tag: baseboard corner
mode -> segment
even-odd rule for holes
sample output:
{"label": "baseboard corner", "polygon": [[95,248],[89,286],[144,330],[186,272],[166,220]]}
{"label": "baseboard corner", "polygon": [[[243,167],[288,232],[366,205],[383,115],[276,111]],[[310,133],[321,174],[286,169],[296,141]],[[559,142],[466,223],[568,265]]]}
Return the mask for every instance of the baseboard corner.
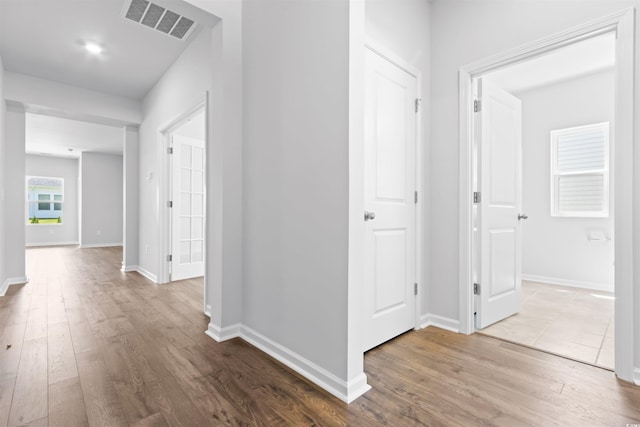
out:
{"label": "baseboard corner", "polygon": [[633,383],[638,386],[640,386],[640,368],[636,367],[633,371]]}
{"label": "baseboard corner", "polygon": [[361,395],[369,389],[364,373],[360,376],[349,383],[339,378],[330,372],[319,366],[288,348],[272,340],[247,326],[243,325],[240,337],[250,344],[261,350],[314,383],[339,399],[347,403]]}
{"label": "baseboard corner", "polygon": [[19,277],[9,278],[5,279],[5,280],[0,288],[0,297],[5,296],[10,286],[15,285],[21,284],[25,284],[29,282],[29,280],[28,276],[23,276]]}
{"label": "baseboard corner", "polygon": [[130,272],[136,272],[139,270],[139,266],[137,265],[129,265],[127,266],[122,266],[121,271],[125,273]]}
{"label": "baseboard corner", "polygon": [[138,265],[136,271],[144,277],[148,279],[157,284],[158,283],[158,279],[157,275],[154,274],[144,268]]}
{"label": "baseboard corner", "polygon": [[204,333],[213,339],[218,342],[222,342],[234,338],[239,337],[241,334],[242,325],[239,323],[232,325],[224,327],[220,327],[211,322],[210,322],[207,329]]}
{"label": "baseboard corner", "polygon": [[458,320],[449,318],[431,313],[427,313],[420,317],[420,322],[419,329],[425,328],[429,326],[433,326],[453,332],[458,333],[460,332],[460,326]]}

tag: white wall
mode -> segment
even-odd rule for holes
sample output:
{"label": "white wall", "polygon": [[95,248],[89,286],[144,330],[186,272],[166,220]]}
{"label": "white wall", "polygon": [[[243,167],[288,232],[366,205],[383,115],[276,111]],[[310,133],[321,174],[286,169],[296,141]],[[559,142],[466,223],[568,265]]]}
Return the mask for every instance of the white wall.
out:
{"label": "white wall", "polygon": [[213,2],[209,0],[186,0],[221,19],[211,30],[212,54],[211,86],[212,90],[209,97],[207,157],[208,166],[207,181],[207,226],[205,294],[206,305],[211,317],[208,333],[220,340],[234,335],[226,332],[235,329],[241,320],[242,278],[242,153],[243,90],[242,49],[242,1]]}
{"label": "white wall", "polygon": [[106,154],[100,153],[82,152],[80,159],[80,178],[81,182],[80,189],[81,216],[80,223],[80,247],[107,246],[122,245],[123,239],[123,157],[119,155]]}
{"label": "white wall", "polygon": [[[4,96],[4,77],[5,73],[1,56],[0,59],[0,205],[5,206],[5,175],[6,165],[5,122],[6,106]],[[5,209],[0,206],[0,296],[5,295],[7,283],[5,284],[6,275],[5,262],[5,235]]]}
{"label": "white wall", "polygon": [[21,283],[26,279],[25,256],[25,179],[25,113],[23,109],[16,106],[7,109],[5,122],[6,128],[6,146],[4,159],[5,163],[5,201],[3,206],[5,218],[5,264],[7,280],[13,283]]}
{"label": "white wall", "polygon": [[[613,238],[613,199],[610,205],[611,213],[608,218],[571,218],[551,217],[550,212],[550,130],[560,129],[609,121],[613,130],[614,106],[614,70],[610,70],[515,94],[522,101],[523,161],[523,211],[530,215],[523,228],[523,253],[522,270],[523,278],[561,284],[581,286],[613,292],[614,268],[614,242],[588,242],[589,232],[600,232],[609,237]],[[611,147],[615,147],[615,141],[611,138]]]}
{"label": "white wall", "polygon": [[160,139],[160,131],[191,109],[201,101],[206,91],[212,91],[211,30],[203,29],[161,79],[145,97],[143,101],[143,121],[139,130],[139,180],[140,184],[139,205],[139,265],[145,271],[157,277],[160,271],[159,260],[159,234],[158,209],[167,209],[160,205],[159,194],[162,176],[161,151],[166,149],[165,142]]}
{"label": "white wall", "polygon": [[365,14],[366,20],[365,31],[367,39],[388,50],[421,72],[421,109],[419,114],[421,135],[418,143],[422,154],[420,161],[422,169],[421,185],[423,190],[420,196],[422,217],[418,219],[424,224],[419,240],[422,248],[421,265],[421,275],[418,279],[421,315],[427,315],[428,300],[429,256],[429,231],[427,220],[428,207],[429,148],[428,144],[429,130],[430,69],[431,65],[430,56],[431,34],[430,27],[431,13],[430,2],[426,0],[365,0]]}
{"label": "white wall", "polygon": [[138,269],[139,243],[138,245],[139,233],[138,229],[140,220],[139,215],[139,153],[138,128],[126,127],[123,129],[124,139],[123,168],[124,172],[123,181],[124,202],[123,211],[123,271],[132,271]]}
{"label": "white wall", "polygon": [[431,25],[432,29],[431,119],[430,208],[429,222],[430,234],[430,268],[429,311],[455,321],[459,320],[459,303],[458,262],[459,254],[458,211],[459,190],[458,159],[458,74],[460,67],[481,59],[562,31],[569,28],[636,4],[636,1],[602,1],[580,2],[580,8],[575,1],[555,1],[507,2],[498,0],[466,1],[436,0],[432,5]]}
{"label": "white wall", "polygon": [[26,154],[26,176],[56,177],[64,179],[64,191],[63,222],[59,224],[26,224],[25,244],[28,246],[59,244],[79,244],[78,197],[78,178],[79,170],[78,159]]}
{"label": "white wall", "polygon": [[140,123],[141,117],[140,102],[136,100],[115,96],[39,78],[11,72],[6,72],[5,79],[6,92],[5,96],[7,100],[16,101],[26,105],[31,112],[109,125],[134,125]]}
{"label": "white wall", "polygon": [[243,3],[244,99],[243,190],[243,324],[263,337],[261,342],[272,349],[284,345],[288,357],[302,363],[309,362],[343,381],[347,375],[347,289],[348,182],[349,2],[301,2],[256,0]]}

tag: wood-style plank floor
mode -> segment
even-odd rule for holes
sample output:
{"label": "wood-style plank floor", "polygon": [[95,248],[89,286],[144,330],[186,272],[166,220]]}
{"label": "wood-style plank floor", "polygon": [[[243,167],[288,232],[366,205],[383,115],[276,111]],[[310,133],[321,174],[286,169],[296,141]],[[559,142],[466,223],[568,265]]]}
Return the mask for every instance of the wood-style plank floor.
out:
{"label": "wood-style plank floor", "polygon": [[622,426],[640,422],[640,388],[618,380],[611,372],[479,335],[465,336],[434,328],[411,332],[366,353],[365,369],[373,389],[348,406],[240,339],[218,344],[204,334],[208,320],[202,313],[202,282],[195,280],[156,286],[136,273],[120,273],[121,249],[83,249],[64,247],[27,249],[29,284],[12,286],[0,303],[0,426],[216,426],[220,425],[279,426],[412,426],[468,426],[485,425],[508,426]]}

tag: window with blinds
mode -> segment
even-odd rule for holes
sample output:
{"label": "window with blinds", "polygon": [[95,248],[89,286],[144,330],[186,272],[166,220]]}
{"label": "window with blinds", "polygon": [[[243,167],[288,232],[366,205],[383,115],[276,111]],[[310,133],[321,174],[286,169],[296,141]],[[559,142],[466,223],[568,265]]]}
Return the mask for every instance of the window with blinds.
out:
{"label": "window with blinds", "polygon": [[566,217],[608,217],[609,205],[609,122],[597,124],[551,131],[551,215]]}

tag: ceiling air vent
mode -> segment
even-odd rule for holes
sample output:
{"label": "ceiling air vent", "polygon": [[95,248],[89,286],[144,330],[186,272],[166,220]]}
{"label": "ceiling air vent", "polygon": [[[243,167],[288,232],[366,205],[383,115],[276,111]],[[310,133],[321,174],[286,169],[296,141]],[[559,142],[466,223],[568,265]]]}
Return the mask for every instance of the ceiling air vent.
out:
{"label": "ceiling air vent", "polygon": [[146,0],[127,0],[123,8],[123,16],[126,18],[144,25],[148,27],[172,36],[181,40],[185,40],[195,28],[197,24],[192,20],[178,14],[172,11]]}

